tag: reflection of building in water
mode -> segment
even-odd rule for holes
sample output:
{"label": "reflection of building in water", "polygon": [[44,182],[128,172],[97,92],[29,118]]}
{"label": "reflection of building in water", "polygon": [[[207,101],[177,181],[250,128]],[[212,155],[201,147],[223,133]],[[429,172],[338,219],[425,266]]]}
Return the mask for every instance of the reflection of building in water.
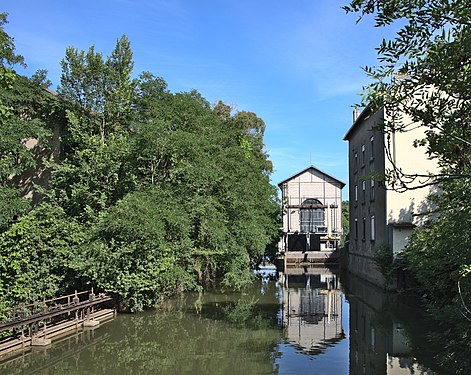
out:
{"label": "reflection of building in water", "polygon": [[[384,291],[360,279],[351,276],[347,285],[347,297],[350,303],[350,375],[370,374],[391,375],[434,374],[429,370],[422,368],[410,354],[409,342],[403,325],[395,319],[392,310],[390,298]],[[407,307],[401,305],[401,310]]]}
{"label": "reflection of building in water", "polygon": [[284,276],[284,287],[282,291],[283,309],[283,324],[287,340],[298,345],[303,350],[311,354],[318,354],[323,352],[326,348],[335,344],[345,337],[342,325],[342,296],[337,276],[327,269],[320,268],[310,269],[308,274],[303,268],[288,269]]}

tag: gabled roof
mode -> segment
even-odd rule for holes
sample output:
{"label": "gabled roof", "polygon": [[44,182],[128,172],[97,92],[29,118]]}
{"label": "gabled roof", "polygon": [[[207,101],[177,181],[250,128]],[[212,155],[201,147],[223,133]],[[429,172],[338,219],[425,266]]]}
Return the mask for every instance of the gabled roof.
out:
{"label": "gabled roof", "polygon": [[278,183],[278,185],[281,189],[281,185],[286,182],[297,177],[302,174],[312,169],[334,180],[339,183],[340,183],[342,189],[346,185],[345,183],[332,176],[321,170],[312,165],[308,167],[289,177],[282,181]]}

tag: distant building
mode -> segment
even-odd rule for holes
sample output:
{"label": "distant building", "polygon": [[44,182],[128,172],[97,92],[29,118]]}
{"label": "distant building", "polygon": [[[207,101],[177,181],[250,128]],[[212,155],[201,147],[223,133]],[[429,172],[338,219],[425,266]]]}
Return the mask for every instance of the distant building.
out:
{"label": "distant building", "polygon": [[286,339],[304,352],[310,355],[319,355],[345,338],[342,322],[342,295],[341,286],[337,275],[327,268],[317,267],[309,269],[302,267],[288,269],[283,275],[281,293],[282,303],[281,316]]}
{"label": "distant building", "polygon": [[342,233],[341,216],[341,209],[342,199],[341,190],[346,184],[311,165],[309,167],[282,181],[278,184],[282,194],[282,237],[279,244],[279,252],[286,254],[285,259],[289,257],[295,259],[309,262],[327,258],[336,250]]}
{"label": "distant building", "polygon": [[425,198],[432,192],[430,187],[419,187],[419,181],[416,181],[415,189],[400,192],[393,190],[391,185],[386,185],[384,178],[386,171],[396,167],[409,174],[417,173],[426,174],[437,170],[437,164],[428,158],[422,147],[414,147],[415,140],[424,138],[423,128],[414,124],[411,119],[404,116],[401,121],[408,126],[409,131],[386,134],[379,129],[387,118],[383,109],[373,113],[368,107],[360,114],[354,115],[354,122],[343,139],[348,141],[349,177],[349,220],[350,224],[348,254],[349,270],[363,278],[383,287],[386,287],[384,278],[372,260],[375,250],[380,246],[388,246],[395,256],[404,249],[415,226],[422,224],[429,217],[430,207]]}

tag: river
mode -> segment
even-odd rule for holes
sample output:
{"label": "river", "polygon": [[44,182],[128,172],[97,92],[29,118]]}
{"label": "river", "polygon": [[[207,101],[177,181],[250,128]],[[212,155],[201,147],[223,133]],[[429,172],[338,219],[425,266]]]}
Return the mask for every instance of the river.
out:
{"label": "river", "polygon": [[387,293],[353,276],[339,276],[337,270],[324,268],[292,268],[285,274],[277,274],[273,268],[263,267],[251,287],[237,292],[219,288],[209,292],[189,294],[166,303],[157,310],[134,314],[120,314],[113,320],[97,328],[66,337],[47,348],[35,349],[0,364],[0,374],[291,374],[394,374],[435,374],[426,367],[433,364],[433,350],[416,344],[423,342],[424,333],[432,329],[430,321],[419,307],[415,298]]}

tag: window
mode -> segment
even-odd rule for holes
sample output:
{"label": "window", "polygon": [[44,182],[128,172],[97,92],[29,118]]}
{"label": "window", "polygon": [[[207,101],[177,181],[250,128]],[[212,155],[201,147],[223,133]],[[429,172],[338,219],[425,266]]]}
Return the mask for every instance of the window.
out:
{"label": "window", "polygon": [[306,233],[322,231],[325,226],[325,215],[324,208],[318,206],[322,206],[321,202],[316,199],[307,199],[302,202],[302,206],[310,206],[308,207],[301,207],[300,212],[300,231]]}
{"label": "window", "polygon": [[375,351],[375,330],[373,326],[370,326],[370,335],[371,349],[374,353]]}
{"label": "window", "polygon": [[358,154],[355,150],[354,152],[354,171],[357,172],[358,166]]}
{"label": "window", "polygon": [[358,237],[358,219],[356,219],[354,220],[355,226],[355,238],[357,241]]}
{"label": "window", "polygon": [[362,181],[362,196],[363,202],[365,202],[366,194],[366,181]]}
{"label": "window", "polygon": [[365,240],[366,238],[366,218],[363,218],[362,221],[363,221],[362,236],[362,240]]}
{"label": "window", "polygon": [[370,221],[371,227],[370,237],[371,241],[375,241],[375,217],[373,214],[371,217],[371,223]]}
{"label": "window", "polygon": [[371,136],[370,139],[370,160],[373,160],[374,158],[374,136]]}
{"label": "window", "polygon": [[375,182],[373,178],[370,182],[370,200],[374,200],[375,198]]}
{"label": "window", "polygon": [[358,187],[356,184],[354,187],[354,199],[356,203],[358,200]]}
{"label": "window", "polygon": [[363,167],[365,163],[365,145],[362,145],[361,148],[361,161]]}

